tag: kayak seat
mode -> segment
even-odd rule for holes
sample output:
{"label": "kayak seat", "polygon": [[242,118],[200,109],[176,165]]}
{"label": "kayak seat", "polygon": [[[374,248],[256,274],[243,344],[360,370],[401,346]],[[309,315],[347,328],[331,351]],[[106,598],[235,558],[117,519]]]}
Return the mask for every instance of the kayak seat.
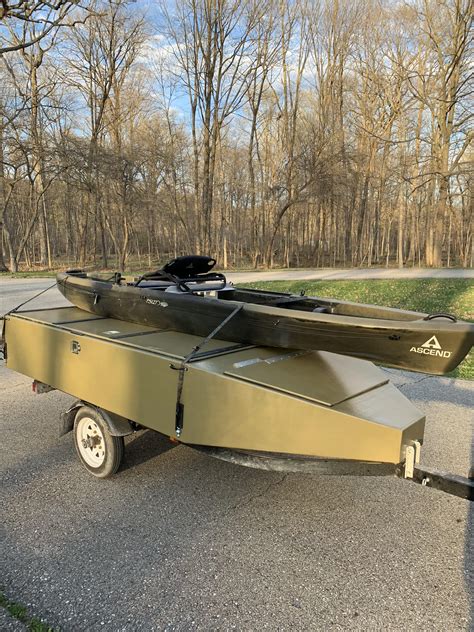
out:
{"label": "kayak seat", "polygon": [[312,310],[313,313],[330,313],[329,309],[328,308],[323,306],[319,306]]}
{"label": "kayak seat", "polygon": [[186,279],[209,273],[216,264],[216,259],[206,256],[193,255],[191,256],[181,256],[172,260],[163,266],[161,271],[180,279]]}
{"label": "kayak seat", "polygon": [[[225,276],[221,273],[211,272],[217,260],[210,257],[197,255],[191,256],[183,256],[175,258],[164,265],[162,269],[143,274],[135,283],[135,286],[147,287],[143,285],[149,283],[148,287],[161,288],[165,289],[175,287],[181,292],[190,293],[198,291],[220,291],[224,289],[227,283]],[[194,290],[195,284],[206,284],[209,283],[205,290]]]}

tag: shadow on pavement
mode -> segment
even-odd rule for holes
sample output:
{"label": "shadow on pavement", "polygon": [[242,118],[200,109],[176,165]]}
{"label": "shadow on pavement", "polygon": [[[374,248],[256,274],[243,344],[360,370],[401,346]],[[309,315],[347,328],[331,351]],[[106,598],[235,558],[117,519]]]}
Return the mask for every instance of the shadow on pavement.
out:
{"label": "shadow on pavement", "polygon": [[117,475],[131,468],[136,467],[177,447],[178,444],[172,442],[165,436],[150,430],[145,430],[131,436],[125,440],[126,449],[123,463]]}

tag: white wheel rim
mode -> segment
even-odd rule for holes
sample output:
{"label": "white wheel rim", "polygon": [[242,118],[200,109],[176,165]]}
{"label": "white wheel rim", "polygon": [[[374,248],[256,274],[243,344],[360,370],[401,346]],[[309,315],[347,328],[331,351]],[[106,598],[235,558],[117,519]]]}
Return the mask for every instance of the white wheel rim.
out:
{"label": "white wheel rim", "polygon": [[78,448],[81,456],[88,465],[93,468],[99,468],[103,463],[105,459],[105,442],[103,434],[97,423],[93,419],[86,417],[82,417],[78,423],[77,427],[76,436]]}

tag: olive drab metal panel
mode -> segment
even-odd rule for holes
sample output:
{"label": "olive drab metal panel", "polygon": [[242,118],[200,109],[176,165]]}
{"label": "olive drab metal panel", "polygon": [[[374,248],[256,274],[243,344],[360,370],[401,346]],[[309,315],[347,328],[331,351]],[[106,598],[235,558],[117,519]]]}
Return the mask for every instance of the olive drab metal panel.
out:
{"label": "olive drab metal panel", "polygon": [[[213,339],[187,364],[182,391],[182,430],[179,438],[183,443],[327,458],[389,463],[400,463],[410,442],[423,439],[424,417],[388,380],[386,374],[369,362],[322,352],[305,353],[266,347],[241,347],[231,342]],[[100,318],[72,307],[10,314],[6,318],[7,367],[111,412],[169,436],[176,436],[176,399],[179,371],[172,370],[203,340],[197,336],[106,318]]]}

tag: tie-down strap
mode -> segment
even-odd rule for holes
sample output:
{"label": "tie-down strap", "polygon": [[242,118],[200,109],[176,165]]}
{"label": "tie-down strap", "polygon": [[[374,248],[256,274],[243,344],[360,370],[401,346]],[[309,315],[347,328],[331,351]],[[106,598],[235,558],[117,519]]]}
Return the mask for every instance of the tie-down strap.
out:
{"label": "tie-down strap", "polygon": [[170,368],[179,372],[177,390],[175,425],[175,431],[177,438],[182,434],[184,407],[181,400],[184,383],[184,377],[185,373],[188,369],[187,364],[192,361],[194,357],[198,354],[202,347],[204,346],[220,332],[231,319],[241,311],[245,304],[240,304],[205,338],[197,345],[192,350],[182,361],[178,366],[170,365]]}

